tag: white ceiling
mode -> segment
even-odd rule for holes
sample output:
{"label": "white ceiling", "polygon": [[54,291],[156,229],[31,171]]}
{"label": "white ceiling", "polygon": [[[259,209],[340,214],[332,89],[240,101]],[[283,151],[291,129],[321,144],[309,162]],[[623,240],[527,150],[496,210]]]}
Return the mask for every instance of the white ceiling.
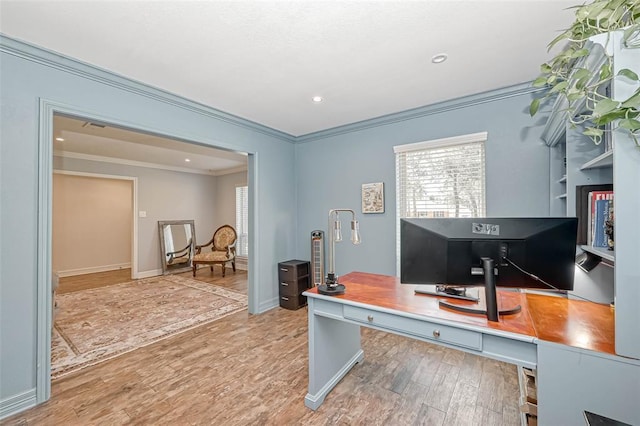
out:
{"label": "white ceiling", "polygon": [[[0,0],[0,31],[8,36],[32,43],[281,131],[297,136],[467,95],[530,81],[536,77],[541,63],[550,57],[545,45],[573,21],[573,11],[565,9],[581,0],[423,1],[114,1],[14,1]],[[445,52],[449,60],[439,65],[431,63],[431,56]],[[315,94],[326,99],[317,105],[310,101]]]}

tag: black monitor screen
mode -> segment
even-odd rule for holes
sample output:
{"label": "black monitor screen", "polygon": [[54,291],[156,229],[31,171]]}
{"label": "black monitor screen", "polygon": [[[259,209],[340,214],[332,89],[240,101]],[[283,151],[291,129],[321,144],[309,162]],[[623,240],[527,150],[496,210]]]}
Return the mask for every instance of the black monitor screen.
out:
{"label": "black monitor screen", "polygon": [[528,274],[534,275],[559,290],[573,290],[577,227],[577,218],[433,218],[401,219],[401,282],[409,284],[438,284],[468,286],[481,286],[485,284],[482,258],[492,258],[495,263],[495,285],[506,287],[531,288],[550,288]]}

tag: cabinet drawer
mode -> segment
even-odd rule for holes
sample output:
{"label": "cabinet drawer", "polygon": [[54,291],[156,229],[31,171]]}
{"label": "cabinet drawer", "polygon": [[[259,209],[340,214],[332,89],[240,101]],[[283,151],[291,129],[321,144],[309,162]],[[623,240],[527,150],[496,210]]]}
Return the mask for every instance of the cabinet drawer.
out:
{"label": "cabinet drawer", "polygon": [[281,307],[286,309],[295,310],[299,309],[307,304],[306,297],[302,295],[295,295],[291,296],[283,295],[278,296],[280,300],[279,302]]}
{"label": "cabinet drawer", "polygon": [[457,346],[478,350],[482,349],[482,333],[457,328],[430,322],[388,314],[350,306],[344,306],[344,317],[350,319],[363,323],[368,324],[417,336],[431,340],[438,341]]}
{"label": "cabinet drawer", "polygon": [[298,295],[309,288],[309,283],[310,279],[308,275],[297,280],[281,281],[279,283],[279,294],[284,295],[293,296]]}

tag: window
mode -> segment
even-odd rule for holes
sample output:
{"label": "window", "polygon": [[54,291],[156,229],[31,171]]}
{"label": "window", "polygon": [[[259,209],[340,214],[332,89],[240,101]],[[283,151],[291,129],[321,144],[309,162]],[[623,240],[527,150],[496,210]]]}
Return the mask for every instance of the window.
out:
{"label": "window", "polygon": [[236,230],[238,237],[236,245],[236,254],[240,257],[248,257],[248,186],[236,187]]}
{"label": "window", "polygon": [[397,240],[398,265],[399,263],[399,224],[401,218],[412,218],[481,217],[485,216],[485,150],[484,143],[487,139],[487,132],[480,133],[393,147],[396,157]]}

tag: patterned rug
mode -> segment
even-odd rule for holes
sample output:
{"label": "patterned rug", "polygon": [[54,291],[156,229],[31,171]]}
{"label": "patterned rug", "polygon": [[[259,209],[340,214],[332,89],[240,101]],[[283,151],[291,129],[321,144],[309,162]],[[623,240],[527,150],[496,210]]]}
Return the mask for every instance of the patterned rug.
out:
{"label": "patterned rug", "polygon": [[247,308],[247,296],[218,286],[178,276],[170,275],[133,281],[110,286],[57,295],[56,300],[58,308],[52,335],[52,359],[51,374],[54,379],[131,351]]}

